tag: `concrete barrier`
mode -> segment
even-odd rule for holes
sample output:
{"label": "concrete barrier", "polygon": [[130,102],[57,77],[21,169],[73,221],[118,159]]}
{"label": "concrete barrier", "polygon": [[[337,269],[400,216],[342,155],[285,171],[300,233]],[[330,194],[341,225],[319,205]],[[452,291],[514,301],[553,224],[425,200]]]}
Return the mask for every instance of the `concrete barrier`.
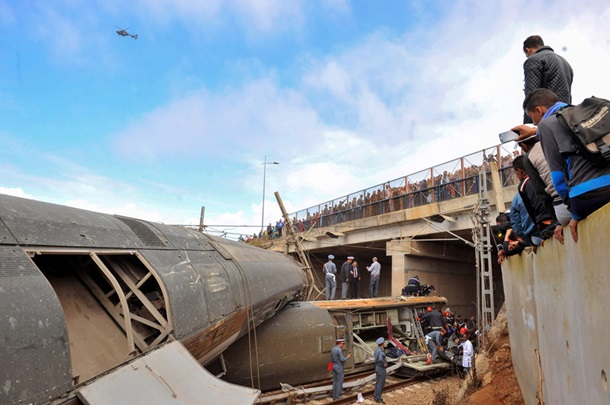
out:
{"label": "concrete barrier", "polygon": [[608,244],[610,227],[610,204],[596,212],[578,225],[579,240],[576,244],[572,239],[568,230],[564,230],[565,244],[561,245],[556,239],[547,240],[537,253],[530,251],[510,258],[502,266],[502,270],[513,362],[515,370],[526,404],[538,404],[540,399],[546,404],[610,404],[610,393],[607,376],[610,372],[610,350],[606,347],[610,334],[610,251]]}

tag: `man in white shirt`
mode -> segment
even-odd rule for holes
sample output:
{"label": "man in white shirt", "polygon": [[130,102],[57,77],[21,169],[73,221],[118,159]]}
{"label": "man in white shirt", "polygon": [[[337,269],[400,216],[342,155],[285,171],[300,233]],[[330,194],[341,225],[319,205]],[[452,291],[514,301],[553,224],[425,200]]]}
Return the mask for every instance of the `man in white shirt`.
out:
{"label": "man in white shirt", "polygon": [[370,297],[374,298],[378,296],[379,283],[381,266],[378,262],[377,256],[372,258],[373,262],[370,266],[366,267],[367,271],[370,272],[370,277],[371,275],[369,287]]}

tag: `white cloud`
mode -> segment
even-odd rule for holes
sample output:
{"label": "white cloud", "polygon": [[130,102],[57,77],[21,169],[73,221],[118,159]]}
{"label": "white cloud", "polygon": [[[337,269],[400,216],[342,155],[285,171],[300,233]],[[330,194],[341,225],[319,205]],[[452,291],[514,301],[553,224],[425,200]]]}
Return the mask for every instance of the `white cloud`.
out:
{"label": "white cloud", "polygon": [[23,189],[18,187],[14,188],[8,187],[0,187],[0,194],[4,194],[14,196],[16,197],[29,198],[31,199],[32,197],[26,193]]}
{"label": "white cloud", "polygon": [[[445,162],[498,143],[497,134],[517,124],[522,118],[522,40],[532,33],[526,19],[516,31],[510,21],[522,17],[509,8],[498,10],[506,15],[506,24],[490,27],[500,19],[485,21],[496,10],[490,6],[467,13],[457,5],[453,12],[430,28],[434,33],[414,31],[397,37],[375,32],[353,47],[316,59],[310,54],[300,81],[292,87],[283,86],[272,76],[256,79],[241,87],[211,92],[204,90],[160,107],[133,124],[117,136],[119,150],[126,154],[137,145],[147,144],[148,156],[212,151],[216,154],[231,156],[262,156],[270,150],[281,151],[281,175],[271,174],[287,205],[302,208]],[[601,79],[607,52],[601,52],[607,35],[597,32],[608,12],[604,11],[598,16],[586,12],[557,29],[540,32],[560,54],[564,45],[569,49],[567,56],[576,71],[574,94],[579,94],[587,81],[596,80],[595,88],[607,86]],[[243,180],[244,187],[256,194],[260,187],[260,162],[254,162],[252,173]],[[590,23],[591,29],[574,29],[582,24],[580,18]],[[250,208],[260,213],[260,204]],[[596,64],[590,63],[594,51]],[[495,29],[491,37],[487,31],[491,28]]]}
{"label": "white cloud", "polygon": [[263,155],[267,149],[280,149],[285,145],[293,145],[304,141],[316,143],[319,136],[319,127],[317,114],[302,95],[289,89],[280,89],[272,79],[260,79],[238,89],[223,89],[217,93],[211,93],[205,90],[171,102],[152,111],[115,136],[114,144],[118,152],[131,159],[146,161],[160,156],[224,156]]}

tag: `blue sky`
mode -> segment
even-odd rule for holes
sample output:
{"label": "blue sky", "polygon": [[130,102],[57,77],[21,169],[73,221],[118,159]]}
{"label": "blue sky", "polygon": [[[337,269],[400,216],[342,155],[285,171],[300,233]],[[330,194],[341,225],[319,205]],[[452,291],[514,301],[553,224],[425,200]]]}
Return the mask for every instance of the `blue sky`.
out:
{"label": "blue sky", "polygon": [[[267,167],[265,222],[275,222],[280,215],[272,193],[278,190],[290,212],[438,164],[497,143],[497,134],[520,122],[523,81],[521,44],[528,35],[537,34],[572,64],[575,74],[573,93],[575,102],[591,95],[610,98],[610,81],[605,79],[610,60],[610,3],[595,0],[576,7],[572,1],[428,1],[132,0],[0,1],[0,192],[88,209],[167,223],[197,224],[201,206],[206,206],[206,224],[261,224],[263,158],[281,163]],[[116,35],[116,25],[140,36],[137,40]]]}

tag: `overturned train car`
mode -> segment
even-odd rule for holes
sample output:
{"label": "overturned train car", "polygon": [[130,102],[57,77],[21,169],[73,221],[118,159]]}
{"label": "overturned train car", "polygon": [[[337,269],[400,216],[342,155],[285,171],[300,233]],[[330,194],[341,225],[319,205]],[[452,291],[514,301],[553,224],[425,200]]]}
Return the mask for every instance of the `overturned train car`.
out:
{"label": "overturned train car", "polygon": [[305,281],[300,266],[283,255],[205,235],[195,231],[116,215],[108,215],[0,194],[0,332],[2,344],[0,351],[0,404],[42,404],[65,396],[104,373],[168,341],[178,340],[200,364],[208,363],[234,342],[271,317],[289,302],[302,297]]}
{"label": "overturned train car", "polygon": [[[327,370],[331,349],[335,346],[336,338],[346,338],[345,350],[352,352],[353,356],[345,365],[346,374],[361,372],[374,368],[374,351],[377,346],[375,342],[378,337],[392,337],[413,354],[421,354],[424,350],[421,327],[417,316],[429,306],[443,307],[446,303],[445,297],[428,296],[424,297],[390,297],[367,299],[302,302],[293,302],[256,330],[256,344],[243,337],[222,354],[222,362],[209,364],[210,372],[221,373],[220,364],[224,367],[224,379],[233,383],[267,391],[279,389],[282,383],[295,386],[331,378],[331,372]],[[450,366],[445,363],[425,365],[425,356],[409,356],[399,374],[411,376],[443,372]],[[387,347],[396,346],[391,341]]]}

